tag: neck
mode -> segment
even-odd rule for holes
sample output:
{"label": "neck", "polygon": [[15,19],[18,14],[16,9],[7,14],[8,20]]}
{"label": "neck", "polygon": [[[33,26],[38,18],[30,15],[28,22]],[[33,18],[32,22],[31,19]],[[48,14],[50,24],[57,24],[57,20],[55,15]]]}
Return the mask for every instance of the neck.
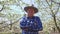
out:
{"label": "neck", "polygon": [[34,16],[29,16],[27,17],[32,18]]}

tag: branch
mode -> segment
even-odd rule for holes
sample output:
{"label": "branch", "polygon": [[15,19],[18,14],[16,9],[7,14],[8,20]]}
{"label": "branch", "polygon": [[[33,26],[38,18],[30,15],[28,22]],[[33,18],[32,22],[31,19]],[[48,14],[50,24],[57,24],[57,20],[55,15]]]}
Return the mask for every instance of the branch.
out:
{"label": "branch", "polygon": [[56,2],[52,0],[51,1],[53,2],[60,5],[60,3]]}
{"label": "branch", "polygon": [[56,19],[59,21],[60,21],[60,19]]}
{"label": "branch", "polygon": [[10,24],[3,27],[2,28],[8,27],[10,25],[17,23],[21,18],[18,19],[18,20],[13,23]]}
{"label": "branch", "polygon": [[60,3],[56,2],[52,0],[50,1],[53,2],[57,4],[59,4],[59,5],[56,12],[55,11],[55,15],[56,15],[59,9],[60,5]]}
{"label": "branch", "polygon": [[4,6],[4,4],[2,8],[0,11],[1,12],[3,10]]}
{"label": "branch", "polygon": [[48,5],[49,7],[50,5],[47,0],[46,1]]}
{"label": "branch", "polygon": [[59,5],[56,12],[55,11],[55,15],[58,13],[60,5]]}
{"label": "branch", "polygon": [[52,11],[52,3],[51,1],[51,5],[49,4],[47,0],[46,1],[48,5],[50,10]]}

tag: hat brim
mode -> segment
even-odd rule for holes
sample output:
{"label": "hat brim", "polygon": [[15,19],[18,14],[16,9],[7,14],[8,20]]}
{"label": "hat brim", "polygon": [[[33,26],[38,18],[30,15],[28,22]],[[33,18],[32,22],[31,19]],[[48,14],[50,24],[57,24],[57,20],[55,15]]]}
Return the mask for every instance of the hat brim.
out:
{"label": "hat brim", "polygon": [[38,9],[37,8],[32,6],[27,6],[29,7],[25,7],[24,9],[27,13],[27,10],[31,8],[34,9],[35,13],[39,12],[38,11]]}

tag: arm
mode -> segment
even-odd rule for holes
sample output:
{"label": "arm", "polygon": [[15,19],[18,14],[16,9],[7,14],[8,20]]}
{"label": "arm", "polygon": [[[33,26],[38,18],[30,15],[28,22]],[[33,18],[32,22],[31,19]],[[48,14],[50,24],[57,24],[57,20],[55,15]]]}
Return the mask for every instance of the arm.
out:
{"label": "arm", "polygon": [[38,19],[38,31],[42,31],[43,29],[42,23],[39,17],[38,17],[37,21]]}
{"label": "arm", "polygon": [[26,25],[27,22],[26,21],[23,17],[20,22],[20,28],[23,30],[28,30],[28,27]]}
{"label": "arm", "polygon": [[36,23],[36,29],[32,29],[35,31],[42,31],[43,29],[42,23],[39,17],[36,17],[34,22]]}
{"label": "arm", "polygon": [[42,23],[39,17],[36,17],[34,20],[34,25],[32,25],[33,29],[30,30],[33,31],[35,32],[38,31],[42,31],[43,29]]}

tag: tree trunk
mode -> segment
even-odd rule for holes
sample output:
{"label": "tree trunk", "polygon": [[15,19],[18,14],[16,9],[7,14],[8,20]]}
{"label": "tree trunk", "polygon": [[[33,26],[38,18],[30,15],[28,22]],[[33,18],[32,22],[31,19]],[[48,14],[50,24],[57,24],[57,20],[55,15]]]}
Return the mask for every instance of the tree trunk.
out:
{"label": "tree trunk", "polygon": [[54,17],[54,22],[56,27],[60,34],[60,29],[57,24],[56,20],[56,16],[54,14],[53,19]]}

